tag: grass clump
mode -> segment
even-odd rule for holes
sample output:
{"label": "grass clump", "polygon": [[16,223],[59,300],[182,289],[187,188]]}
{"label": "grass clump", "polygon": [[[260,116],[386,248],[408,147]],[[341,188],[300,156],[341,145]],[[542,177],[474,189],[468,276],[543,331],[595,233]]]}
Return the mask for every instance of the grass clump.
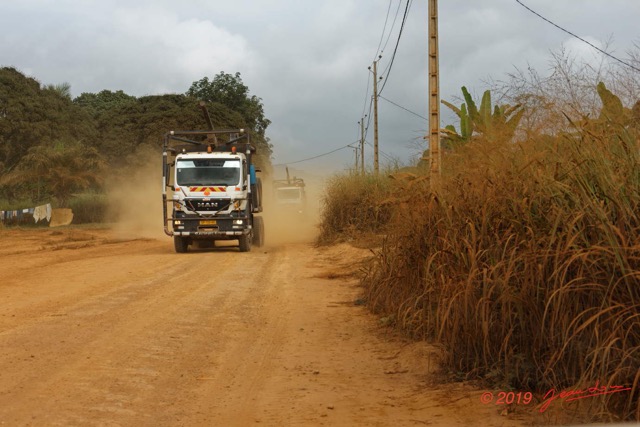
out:
{"label": "grass clump", "polygon": [[343,175],[337,175],[331,178],[325,188],[321,218],[320,231],[318,242],[322,244],[366,233],[377,233],[384,229],[391,217],[391,209],[389,204],[385,202],[391,196],[393,189],[392,183],[386,175],[362,175],[352,173]]}

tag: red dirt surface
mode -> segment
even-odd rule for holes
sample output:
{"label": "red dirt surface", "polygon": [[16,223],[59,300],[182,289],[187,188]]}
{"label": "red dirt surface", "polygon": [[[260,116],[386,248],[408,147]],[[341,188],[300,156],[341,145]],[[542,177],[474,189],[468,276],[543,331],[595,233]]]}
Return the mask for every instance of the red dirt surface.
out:
{"label": "red dirt surface", "polygon": [[511,426],[524,424],[501,407],[480,404],[481,391],[465,384],[440,384],[434,375],[438,350],[426,344],[407,341],[394,334],[362,306],[354,304],[360,291],[352,274],[358,261],[370,252],[345,245],[317,249],[306,243],[285,243],[241,253],[230,247],[175,254],[170,238],[123,239],[110,229],[72,228],[56,229],[0,229],[0,423],[6,425],[241,426],[254,425],[275,426],[290,425],[383,426],[456,425]]}

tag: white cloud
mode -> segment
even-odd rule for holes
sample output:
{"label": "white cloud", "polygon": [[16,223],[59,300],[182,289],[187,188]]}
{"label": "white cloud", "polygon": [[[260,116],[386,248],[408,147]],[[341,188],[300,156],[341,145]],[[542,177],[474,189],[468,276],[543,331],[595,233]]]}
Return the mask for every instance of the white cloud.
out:
{"label": "white cloud", "polygon": [[[369,100],[365,95],[368,70],[377,49],[390,0],[332,0],[318,1],[280,0],[193,0],[182,2],[166,0],[26,0],[20,1],[0,0],[0,65],[10,65],[27,72],[44,83],[70,82],[74,96],[84,91],[119,90],[135,95],[186,91],[193,81],[222,72],[239,72],[252,93],[262,98],[267,116],[274,123],[267,132],[274,142],[277,159],[290,161],[328,151],[357,139],[357,122]],[[551,52],[564,44],[583,58],[590,58],[592,49],[538,18],[515,3],[502,0],[449,0],[439,2],[440,34],[441,98],[449,100],[460,95],[460,87],[464,85],[478,95],[486,89],[484,81],[490,76],[498,80],[515,67],[533,66],[544,72]],[[547,17],[600,45],[613,34],[617,53],[622,55],[638,38],[636,18],[640,12],[638,0],[580,0],[580,14],[576,13],[575,1],[539,0],[525,2]],[[427,115],[427,10],[425,0],[413,2],[394,64],[383,96],[421,115]],[[384,101],[380,101],[380,135],[382,150],[399,153],[427,127],[424,121]],[[387,32],[400,4],[400,14],[379,67],[384,70],[392,55],[405,3],[401,0],[392,0]],[[346,150],[327,157],[330,166],[342,167],[352,157]],[[298,166],[309,167],[323,162],[319,161]]]}

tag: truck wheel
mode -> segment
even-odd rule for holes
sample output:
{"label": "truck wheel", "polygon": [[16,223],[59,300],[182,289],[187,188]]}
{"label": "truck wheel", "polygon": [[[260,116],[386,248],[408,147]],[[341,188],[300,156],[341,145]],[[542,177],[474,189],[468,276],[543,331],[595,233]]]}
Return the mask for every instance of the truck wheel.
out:
{"label": "truck wheel", "polygon": [[258,216],[253,216],[253,244],[257,247],[262,247],[265,241],[264,232],[264,222],[262,217]]}
{"label": "truck wheel", "polygon": [[174,243],[175,251],[178,253],[186,253],[188,250],[189,242],[187,238],[179,236],[174,236]]}
{"label": "truck wheel", "polygon": [[251,238],[249,234],[246,234],[239,237],[239,248],[240,252],[249,252],[251,248]]}

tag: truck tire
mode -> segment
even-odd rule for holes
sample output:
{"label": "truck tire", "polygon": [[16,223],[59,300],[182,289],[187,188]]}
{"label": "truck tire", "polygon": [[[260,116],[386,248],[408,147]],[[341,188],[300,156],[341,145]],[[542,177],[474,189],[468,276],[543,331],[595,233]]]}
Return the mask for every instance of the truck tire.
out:
{"label": "truck tire", "polygon": [[261,247],[265,244],[264,227],[264,222],[262,216],[253,216],[253,244],[257,247]]}
{"label": "truck tire", "polygon": [[174,243],[175,251],[178,253],[186,253],[188,250],[189,243],[188,238],[187,238],[180,236],[174,236]]}
{"label": "truck tire", "polygon": [[251,249],[251,237],[249,234],[245,234],[241,236],[240,236],[238,240],[239,242],[239,248],[240,252],[249,252]]}

